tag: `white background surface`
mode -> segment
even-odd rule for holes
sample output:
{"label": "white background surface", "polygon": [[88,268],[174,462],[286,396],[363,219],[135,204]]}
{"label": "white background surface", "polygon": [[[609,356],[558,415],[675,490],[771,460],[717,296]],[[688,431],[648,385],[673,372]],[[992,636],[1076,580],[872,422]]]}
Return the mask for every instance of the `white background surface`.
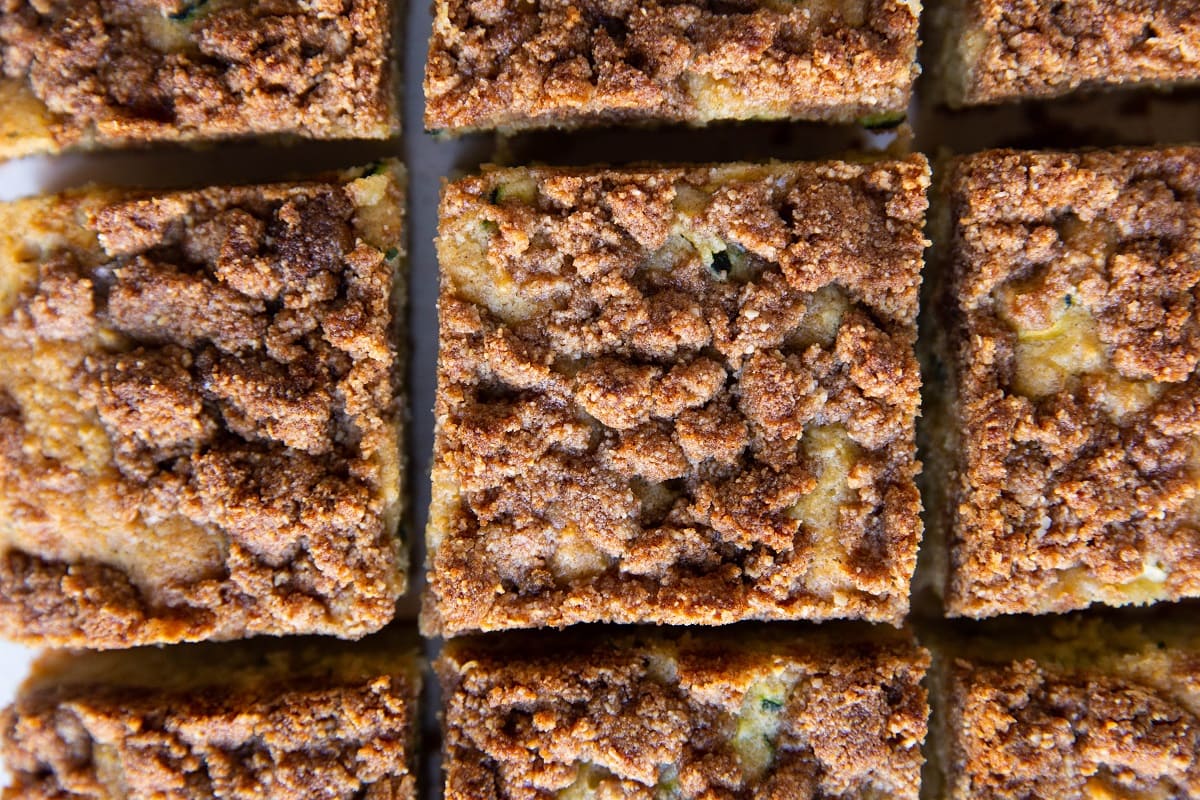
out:
{"label": "white background surface", "polygon": [[[573,135],[535,134],[501,142],[483,136],[452,142],[437,141],[422,132],[420,82],[430,22],[425,0],[414,0],[407,21],[405,136],[401,143],[308,143],[291,146],[226,145],[198,151],[170,149],[114,154],[73,155],[55,159],[40,158],[0,165],[0,200],[59,189],[91,181],[117,185],[185,186],[209,183],[270,180],[369,162],[385,155],[404,155],[410,177],[409,262],[411,275],[409,388],[412,416],[408,439],[412,506],[408,540],[413,543],[414,589],[400,614],[413,618],[423,552],[420,546],[429,497],[428,470],[432,439],[432,413],[436,343],[436,263],[433,252],[438,187],[442,176],[461,174],[488,160],[568,164],[645,161],[713,161],[747,159],[832,157],[852,146],[880,146],[887,138],[865,136],[859,131],[808,125],[768,124],[722,126],[709,130],[672,129],[627,131],[589,131]],[[1167,99],[1117,95],[1090,100],[949,115],[927,107],[914,107],[915,145],[934,157],[951,150],[962,152],[995,145],[1064,147],[1200,140],[1200,92],[1190,91]],[[0,705],[10,702],[31,658],[31,651],[0,642]],[[433,691],[426,693],[425,752],[437,751]],[[440,780],[431,761],[424,771],[424,796],[440,797]],[[430,643],[426,650],[433,656],[437,643]]]}

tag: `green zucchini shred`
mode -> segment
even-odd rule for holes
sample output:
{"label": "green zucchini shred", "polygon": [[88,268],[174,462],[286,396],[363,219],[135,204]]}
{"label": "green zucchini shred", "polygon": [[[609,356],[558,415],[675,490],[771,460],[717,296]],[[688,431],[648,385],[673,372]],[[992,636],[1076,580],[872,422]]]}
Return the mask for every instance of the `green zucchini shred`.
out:
{"label": "green zucchini shred", "polygon": [[178,22],[189,22],[196,18],[200,11],[208,4],[209,0],[192,0],[192,2],[187,3],[182,10],[169,15],[169,18]]}

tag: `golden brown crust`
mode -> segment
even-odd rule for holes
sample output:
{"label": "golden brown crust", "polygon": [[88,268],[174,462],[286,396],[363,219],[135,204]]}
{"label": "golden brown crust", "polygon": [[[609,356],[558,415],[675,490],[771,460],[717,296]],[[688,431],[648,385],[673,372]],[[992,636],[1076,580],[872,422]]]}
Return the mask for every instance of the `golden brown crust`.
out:
{"label": "golden brown crust", "polygon": [[[1200,530],[1197,526],[1198,384],[1195,368],[1200,358],[1200,325],[1193,306],[1200,281],[1200,148],[1073,153],[990,152],[966,158],[956,164],[949,188],[954,219],[953,284],[946,307],[957,393],[954,423],[959,444],[948,600],[951,613],[976,616],[1026,611],[1062,611],[1096,602],[1117,604],[1200,595]],[[1081,333],[1053,357],[1059,365],[1039,375],[1021,364],[1070,320]]]}
{"label": "golden brown crust", "polygon": [[444,191],[439,232],[442,290],[433,508],[429,528],[431,574],[423,623],[443,634],[607,620],[715,624],[750,618],[864,618],[897,622],[905,613],[920,527],[913,438],[919,379],[913,348],[929,167],[921,156],[898,162],[595,171],[497,170],[450,185]]}
{"label": "golden brown crust", "polygon": [[592,0],[563,3],[527,3],[516,0],[438,0],[425,82],[427,128],[455,131],[496,127],[507,129],[643,121],[704,123],[712,119],[799,118],[849,122],[872,115],[905,112],[918,69],[915,62],[919,3],[907,0],[794,4],[753,0],[632,3]]}
{"label": "golden brown crust", "polygon": [[[1006,659],[964,654],[937,668],[944,675],[947,790],[947,800],[1016,800],[1031,797],[1077,798],[1192,797],[1200,794],[1200,708],[1195,677],[1200,669],[1200,655],[1193,649],[1175,649],[1169,640],[1143,638],[1139,648],[1117,654],[1118,646],[1107,637],[1130,638],[1130,632],[1098,627],[1077,626],[1076,632],[1098,637],[1093,642],[1065,639],[1040,655]],[[1092,658],[1078,658],[1072,650],[1100,647]],[[1028,630],[1022,631],[1023,651],[1037,650],[1028,646]],[[1066,661],[1053,651],[1067,649]]]}
{"label": "golden brown crust", "polygon": [[[95,798],[278,798],[285,800],[317,797],[377,800],[416,800],[413,759],[419,679],[415,670],[395,658],[395,664],[345,664],[324,645],[318,668],[293,653],[277,652],[270,655],[274,672],[281,657],[294,672],[265,679],[230,674],[216,686],[210,683],[162,688],[104,680],[60,684],[52,681],[25,691],[0,717],[4,760],[14,780],[2,795],[7,800],[61,800]],[[221,664],[230,654],[229,645],[220,648],[179,650]],[[181,668],[195,669],[185,658]],[[126,657],[136,663],[137,651]]]}
{"label": "golden brown crust", "polygon": [[954,0],[950,5],[956,18],[947,22],[951,40],[944,42],[949,61],[942,75],[951,105],[975,105],[1022,99],[1055,97],[1088,87],[1117,87],[1141,84],[1169,85],[1200,80],[1200,8],[1191,0],[1066,0],[1050,3],[1039,0]]}
{"label": "golden brown crust", "polygon": [[[395,363],[393,290],[403,209],[402,189],[391,176],[350,174],[333,182],[217,189],[152,196],[79,195],[48,199],[46,209],[17,217],[33,238],[40,229],[75,225],[89,245],[52,240],[9,269],[30,271],[28,283],[0,302],[11,309],[0,321],[0,478],[3,537],[0,541],[0,627],[6,635],[45,644],[99,647],[272,633],[322,632],[357,637],[388,622],[406,581],[396,527],[399,510],[399,396]],[[376,207],[359,206],[355,197],[368,189],[380,193]],[[367,225],[370,214],[387,218],[383,225]]]}
{"label": "golden brown crust", "polygon": [[[591,781],[597,793],[565,796],[720,798],[749,797],[803,800],[825,796],[917,798],[928,712],[922,680],[929,656],[904,636],[870,639],[853,633],[836,642],[828,634],[742,633],[738,635],[626,636],[597,645],[565,636],[514,639],[506,644],[458,639],[448,644],[436,666],[445,699],[446,800],[532,800],[555,795],[578,781]],[[765,719],[766,729],[748,721]]]}
{"label": "golden brown crust", "polygon": [[[266,2],[187,0],[56,0],[49,2],[10,0],[0,7],[0,80],[7,80],[32,97],[45,113],[53,147],[119,145],[163,140],[186,141],[270,134],[285,134],[316,138],[385,138],[399,129],[391,61],[392,11],[388,0],[273,0]],[[0,144],[0,156],[9,148],[21,149],[21,141]],[[13,102],[5,111],[12,114],[29,113]]]}

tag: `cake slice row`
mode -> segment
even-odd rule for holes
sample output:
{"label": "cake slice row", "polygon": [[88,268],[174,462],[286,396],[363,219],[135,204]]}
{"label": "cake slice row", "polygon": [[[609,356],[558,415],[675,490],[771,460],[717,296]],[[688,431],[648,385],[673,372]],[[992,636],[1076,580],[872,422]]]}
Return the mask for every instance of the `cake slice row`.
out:
{"label": "cake slice row", "polygon": [[[750,619],[905,619],[921,533],[915,435],[921,378],[915,353],[929,167],[921,155],[899,160],[683,167],[488,170],[445,187],[441,212],[440,348],[424,630],[439,635],[596,622],[721,624]],[[309,182],[164,193],[90,190],[1,206],[0,401],[0,627],[7,636],[45,645],[102,647],[299,632],[359,637],[390,621],[407,572],[398,534],[402,492],[397,329],[402,301],[402,175],[392,163]],[[925,336],[928,553],[951,615],[979,616],[1173,600],[1200,594],[1194,370],[1200,355],[1195,299],[1200,151],[1182,147],[1077,153],[988,152],[958,160],[945,173],[945,213]]]}
{"label": "cake slice row", "polygon": [[425,80],[425,127],[457,133],[482,129],[513,130],[652,121],[703,125],[712,121],[789,118],[884,126],[902,122],[921,66],[916,62],[921,14],[931,17],[936,66],[931,77],[933,92],[953,108],[1056,97],[1082,89],[1184,86],[1200,82],[1200,11],[1191,0],[938,0],[838,0],[816,3],[758,2],[731,3],[689,2],[619,4],[580,0],[565,3],[501,1],[483,9],[468,0],[437,0]]}
{"label": "cake slice row", "polygon": [[[446,187],[437,246],[442,270],[439,380],[424,630],[444,634],[601,621],[718,624],[743,619],[852,618],[898,622],[906,615],[921,527],[913,439],[920,376],[913,352],[929,167],[916,155],[903,161],[603,170],[513,169],[488,171]],[[1200,148],[1172,147],[1071,153],[991,151],[948,162],[938,197],[936,260],[921,348],[926,354],[924,425],[929,577],[951,615],[977,617],[1175,600],[1200,595],[1200,416],[1196,411],[1200,324],[1195,305],[1200,284]]]}
{"label": "cake slice row", "polygon": [[[825,0],[821,2],[644,2],[634,5],[588,0],[553,2],[437,0],[424,82],[426,126],[430,130],[455,132],[655,122],[703,124],[718,120],[797,119],[893,126],[904,119],[920,69],[916,56],[922,5],[918,0]],[[322,139],[385,138],[397,134],[400,86],[393,44],[399,13],[391,0],[334,0],[264,4],[240,0],[165,0],[153,4],[98,0],[83,4],[14,0],[0,9],[0,159],[77,148],[282,136]],[[1067,0],[1050,4],[1029,0],[944,0],[931,6],[941,53],[936,85],[952,106],[1060,96],[1080,88],[1189,84],[1200,80],[1200,11],[1188,0]]]}
{"label": "cake slice row", "polygon": [[[446,800],[784,798],[943,798],[951,800],[1051,797],[1066,799],[1192,797],[1200,795],[1200,635],[1195,626],[1156,618],[1112,620],[1074,616],[1051,621],[990,623],[982,629],[930,633],[934,659],[907,634],[887,628],[756,626],[702,632],[587,631],[467,638],[450,641],[435,665],[443,691],[443,762]],[[352,646],[305,639],[43,656],[14,705],[0,717],[4,757],[15,778],[4,798],[185,798],[316,797],[379,800],[415,797],[418,664],[403,633],[388,632]],[[931,723],[926,685],[935,707]]]}

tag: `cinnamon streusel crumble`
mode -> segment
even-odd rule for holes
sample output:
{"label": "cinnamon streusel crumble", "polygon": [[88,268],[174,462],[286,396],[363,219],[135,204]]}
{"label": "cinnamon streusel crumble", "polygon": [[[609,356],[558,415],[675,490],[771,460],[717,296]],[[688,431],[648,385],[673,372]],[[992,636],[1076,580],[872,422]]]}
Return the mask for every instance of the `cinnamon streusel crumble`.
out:
{"label": "cinnamon streusel crumble", "polygon": [[425,79],[426,127],[454,133],[495,128],[506,130],[636,122],[681,122],[701,125],[715,120],[790,119],[875,123],[903,119],[919,69],[916,62],[920,0],[823,0],[814,3],[785,0],[694,0],[629,3],[600,0],[557,2],[510,0],[437,0]]}
{"label": "cinnamon streusel crumble", "polygon": [[79,147],[110,147],[162,141],[188,142],[262,135],[284,135],[318,139],[385,138],[399,132],[399,85],[392,49],[394,13],[389,0],[12,0],[0,3],[0,158]]}
{"label": "cinnamon streusel crumble", "polygon": [[1028,620],[993,621],[936,648],[931,687],[935,708],[929,757],[935,766],[932,795],[952,800],[1019,800],[1032,797],[1071,800],[1114,800],[1200,797],[1200,646],[1200,632],[1189,623],[1150,619],[1117,623],[1077,616],[1056,619],[1032,637]]}
{"label": "cinnamon streusel crumble", "polygon": [[13,782],[3,793],[5,800],[60,800],[64,798],[225,798],[415,800],[415,745],[421,674],[412,644],[391,633],[350,645],[312,639],[275,640],[153,648],[103,653],[50,653],[38,660],[12,706],[0,713],[0,745]]}
{"label": "cinnamon streusel crumble", "polygon": [[441,267],[439,376],[432,505],[428,529],[430,580],[423,619],[426,630],[451,635],[472,631],[605,621],[717,624],[743,619],[856,618],[896,622],[904,617],[921,528],[913,443],[920,379],[913,351],[929,169],[923,156],[899,161],[596,170],[494,169],[445,187],[437,245]]}
{"label": "cinnamon streusel crumble", "polygon": [[1061,96],[1080,89],[1144,86],[1165,87],[1200,82],[1200,4],[1188,0],[948,0],[932,14],[938,23],[942,59],[938,76],[946,100],[954,107]]}
{"label": "cinnamon streusel crumble", "polygon": [[1200,417],[1195,410],[1199,395],[1200,325],[1195,306],[1200,283],[1200,148],[1183,147],[1073,153],[990,151],[961,159],[949,177],[949,201],[954,227],[942,349],[950,368],[952,399],[939,442],[950,469],[948,610],[953,614],[977,617],[1020,612],[1060,612],[1097,603],[1124,605],[1200,595]]}
{"label": "cinnamon streusel crumble", "polygon": [[405,583],[405,558],[397,534],[401,506],[400,403],[394,336],[402,301],[402,167],[389,164],[313,182],[206,189],[166,194],[91,190],[0,204],[0,632],[37,645],[103,647],[310,631],[356,638],[387,623]]}
{"label": "cinnamon streusel crumble", "polygon": [[512,638],[449,641],[436,665],[444,693],[446,800],[493,800],[746,797],[809,800],[825,798],[917,800],[929,708],[921,682],[930,658],[907,634],[842,626],[833,631],[755,628],[694,634],[593,636],[511,634]]}

